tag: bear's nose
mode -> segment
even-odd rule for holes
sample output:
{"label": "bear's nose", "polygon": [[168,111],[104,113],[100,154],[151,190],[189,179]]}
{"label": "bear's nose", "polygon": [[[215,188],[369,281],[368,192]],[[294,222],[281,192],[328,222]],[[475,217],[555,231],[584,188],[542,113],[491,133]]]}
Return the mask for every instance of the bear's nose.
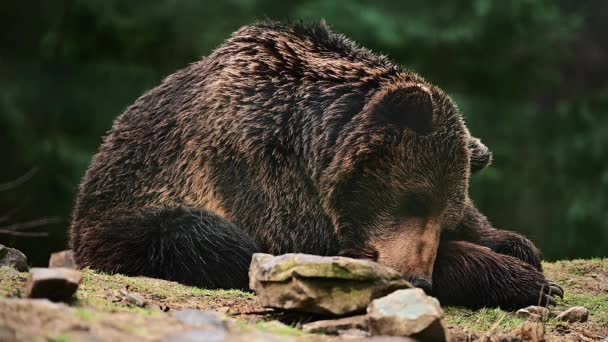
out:
{"label": "bear's nose", "polygon": [[424,279],[418,278],[413,278],[410,282],[414,287],[422,289],[426,294],[430,294],[431,290],[432,290],[432,286],[430,282]]}

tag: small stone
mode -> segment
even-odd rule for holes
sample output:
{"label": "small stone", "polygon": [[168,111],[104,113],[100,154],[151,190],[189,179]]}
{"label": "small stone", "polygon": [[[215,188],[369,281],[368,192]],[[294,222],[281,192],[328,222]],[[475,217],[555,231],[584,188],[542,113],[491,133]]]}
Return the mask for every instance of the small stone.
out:
{"label": "small stone", "polygon": [[210,329],[225,329],[225,326],[221,316],[214,312],[206,312],[192,309],[192,310],[175,311],[170,315],[175,318],[184,324],[199,328],[204,327]]}
{"label": "small stone", "polygon": [[568,309],[557,316],[557,320],[565,321],[570,323],[577,322],[584,322],[588,321],[589,311],[586,307],[577,306]]}
{"label": "small stone", "polygon": [[147,303],[147,301],[141,295],[137,293],[131,292],[132,293],[128,293],[125,297],[126,302],[138,307],[145,307]]}
{"label": "small stone", "polygon": [[303,331],[309,333],[322,333],[330,335],[335,335],[342,334],[341,332],[346,330],[357,329],[367,331],[368,327],[367,317],[364,315],[360,315],[358,316],[354,316],[333,320],[326,320],[316,321],[311,323],[305,324],[302,328]]}
{"label": "small stone", "polygon": [[52,253],[49,260],[49,268],[56,268],[60,267],[73,269],[77,268],[74,258],[72,250],[64,250],[56,253]]}
{"label": "small stone", "polygon": [[75,270],[64,268],[32,268],[29,275],[26,286],[26,293],[29,298],[45,298],[54,301],[67,301],[71,299],[77,290],[82,277],[82,273]]}
{"label": "small stone", "polygon": [[396,291],[385,297],[373,301],[367,309],[369,322],[370,332],[373,335],[384,335],[412,337],[421,341],[447,341],[447,332],[443,319],[443,312],[437,299],[426,295],[422,289],[407,289]]}
{"label": "small stone", "polygon": [[524,319],[535,322],[543,321],[541,316],[531,312],[529,310],[525,309],[521,309],[516,312],[516,316],[519,318]]}
{"label": "small stone", "polygon": [[550,312],[548,308],[540,306],[530,306],[524,309],[533,314],[540,316],[540,318],[544,321],[545,321],[549,318],[550,314]]}
{"label": "small stone", "polygon": [[302,254],[287,254],[275,257],[267,254],[257,254],[253,256],[249,272],[250,278],[250,288],[255,290],[262,306],[287,310],[296,310],[304,312],[332,315],[341,315],[363,311],[373,299],[381,297],[398,289],[412,287],[407,281],[403,280],[398,272],[374,262],[343,257],[326,257]]}
{"label": "small stone", "polygon": [[15,269],[20,272],[27,272],[29,268],[26,256],[20,251],[16,249],[7,247],[0,244],[0,267],[5,266]]}

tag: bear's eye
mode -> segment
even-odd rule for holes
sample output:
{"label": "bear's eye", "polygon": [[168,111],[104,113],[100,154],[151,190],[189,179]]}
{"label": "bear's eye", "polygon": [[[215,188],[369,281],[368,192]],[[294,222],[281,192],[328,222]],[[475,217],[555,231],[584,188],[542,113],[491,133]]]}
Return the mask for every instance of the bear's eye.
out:
{"label": "bear's eye", "polygon": [[398,209],[398,214],[413,217],[428,217],[430,213],[430,201],[427,196],[421,195],[411,194],[413,195],[407,195],[402,198],[399,203]]}

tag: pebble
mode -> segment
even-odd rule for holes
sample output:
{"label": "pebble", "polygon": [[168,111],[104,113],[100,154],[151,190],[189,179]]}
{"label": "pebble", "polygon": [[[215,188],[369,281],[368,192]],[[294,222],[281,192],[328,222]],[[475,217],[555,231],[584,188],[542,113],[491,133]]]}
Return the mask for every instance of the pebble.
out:
{"label": "pebble", "polygon": [[570,323],[577,322],[587,322],[589,315],[589,311],[586,307],[577,306],[576,307],[572,307],[563,312],[556,317],[557,320],[565,321]]}

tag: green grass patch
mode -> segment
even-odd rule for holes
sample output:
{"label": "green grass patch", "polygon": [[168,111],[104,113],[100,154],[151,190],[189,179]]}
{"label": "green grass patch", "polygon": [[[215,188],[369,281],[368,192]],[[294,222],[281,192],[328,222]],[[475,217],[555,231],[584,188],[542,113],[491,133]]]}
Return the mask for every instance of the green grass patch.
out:
{"label": "green grass patch", "polygon": [[477,332],[479,333],[489,331],[500,319],[500,322],[496,328],[496,331],[509,331],[516,328],[525,321],[516,317],[512,313],[508,313],[499,309],[490,309],[486,308],[475,311],[460,307],[445,307],[444,309],[448,324],[455,325],[472,332]]}

